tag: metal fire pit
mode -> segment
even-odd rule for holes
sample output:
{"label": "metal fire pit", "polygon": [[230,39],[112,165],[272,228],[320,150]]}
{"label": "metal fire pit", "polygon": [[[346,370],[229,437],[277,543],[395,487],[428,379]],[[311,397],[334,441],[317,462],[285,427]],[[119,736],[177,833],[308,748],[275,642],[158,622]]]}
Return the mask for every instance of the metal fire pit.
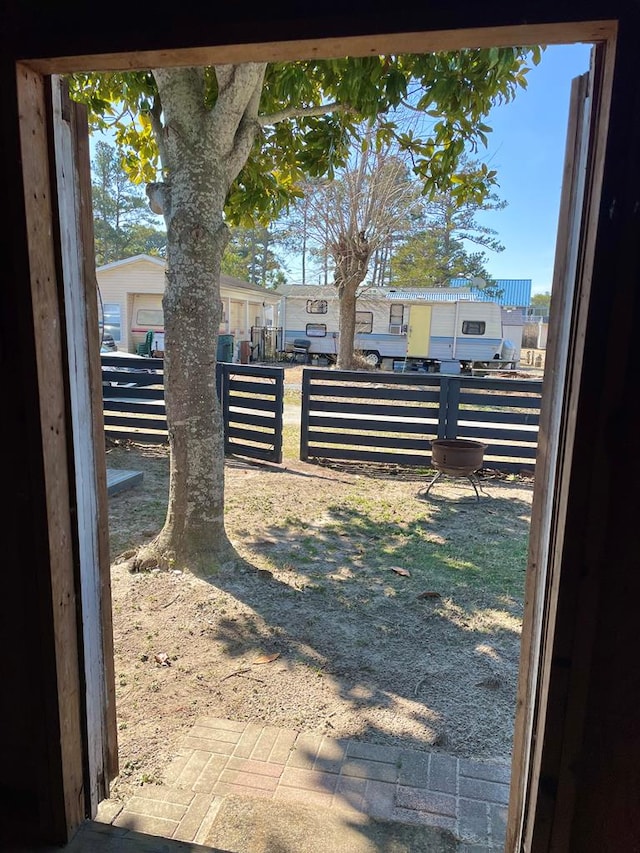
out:
{"label": "metal fire pit", "polygon": [[475,473],[482,467],[484,454],[487,445],[479,441],[462,439],[438,439],[431,442],[432,448],[432,466],[437,472],[424,492],[425,498],[432,487],[443,474],[458,477],[465,477],[471,482],[478,501],[479,497],[478,485],[479,481]]}

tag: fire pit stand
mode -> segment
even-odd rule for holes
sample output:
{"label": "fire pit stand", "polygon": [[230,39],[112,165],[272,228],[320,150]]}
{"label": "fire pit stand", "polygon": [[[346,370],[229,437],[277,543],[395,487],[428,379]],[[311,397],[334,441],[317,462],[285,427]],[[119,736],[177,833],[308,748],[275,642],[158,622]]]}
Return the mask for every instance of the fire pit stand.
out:
{"label": "fire pit stand", "polygon": [[459,439],[438,439],[431,442],[432,446],[432,466],[437,472],[422,494],[426,498],[434,484],[445,474],[457,477],[465,477],[472,483],[478,502],[480,498],[478,487],[480,483],[476,473],[482,466],[484,454],[487,445],[478,441]]}

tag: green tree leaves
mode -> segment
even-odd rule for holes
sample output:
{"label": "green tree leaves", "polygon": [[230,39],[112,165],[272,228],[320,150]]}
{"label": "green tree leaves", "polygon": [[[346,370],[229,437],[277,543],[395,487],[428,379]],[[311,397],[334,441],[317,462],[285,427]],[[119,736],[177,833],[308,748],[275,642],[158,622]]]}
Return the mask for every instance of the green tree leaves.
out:
{"label": "green tree leaves", "polygon": [[115,148],[102,141],[97,143],[92,168],[92,187],[94,222],[94,233],[96,264],[101,265],[133,255],[143,253],[164,256],[166,248],[166,232],[156,227],[158,220],[149,210],[146,196],[141,188],[132,183]]}
{"label": "green tree leaves", "polygon": [[[495,231],[481,224],[477,217],[483,210],[502,210],[507,204],[493,192],[486,193],[486,181],[496,176],[483,164],[463,156],[460,161],[460,169],[451,179],[451,187],[433,193],[423,200],[421,210],[416,214],[410,234],[395,251],[391,263],[391,284],[403,287],[447,287],[451,278],[460,277],[489,279],[486,269],[487,256],[485,250],[500,252],[505,247],[496,239]],[[465,185],[464,201],[458,198],[456,188]],[[476,195],[469,190],[477,183],[479,189]],[[478,246],[479,251],[471,251],[468,246]]]}
{"label": "green tree leaves", "polygon": [[[475,174],[472,180],[454,178],[462,155],[486,147],[491,129],[484,119],[495,103],[509,101],[526,85],[529,66],[539,62],[542,48],[536,46],[462,50],[457,52],[364,57],[268,64],[255,118],[261,128],[242,171],[228,193],[225,214],[228,222],[242,225],[265,224],[277,217],[299,194],[303,178],[332,177],[347,161],[351,144],[359,144],[358,129],[364,120],[379,120],[380,145],[395,138],[402,150],[412,157],[414,174],[421,182],[426,196],[448,189],[459,202],[468,198],[480,204],[495,182],[495,173],[488,170]],[[87,104],[93,129],[110,128],[124,155],[123,164],[134,183],[161,180],[162,108],[152,70],[143,71],[74,75],[69,79],[72,97]],[[219,97],[216,68],[202,69],[200,96],[205,110],[215,110]],[[418,130],[407,132],[401,122],[407,108],[424,118]]]}

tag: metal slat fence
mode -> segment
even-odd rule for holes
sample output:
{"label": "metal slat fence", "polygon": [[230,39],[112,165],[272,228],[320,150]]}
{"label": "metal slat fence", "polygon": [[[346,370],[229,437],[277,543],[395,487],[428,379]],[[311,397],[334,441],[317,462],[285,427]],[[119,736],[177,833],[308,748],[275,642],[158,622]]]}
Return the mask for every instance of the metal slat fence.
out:
{"label": "metal slat fence", "polygon": [[431,462],[431,440],[438,438],[461,438],[478,440],[488,445],[484,455],[484,467],[509,473],[534,472],[542,385],[541,380],[521,380],[414,373],[375,375],[367,372],[307,369],[303,371],[300,449],[300,459],[310,461],[317,459],[362,463],[390,463],[405,466],[428,468]]}
{"label": "metal slat fence", "polygon": [[[484,466],[507,473],[531,472],[535,469],[542,381],[418,373],[379,373],[306,368],[303,372],[301,410],[300,459],[308,461],[323,459],[356,463],[390,463],[403,466],[429,468],[431,463],[431,441],[436,438],[465,438],[485,442]],[[282,367],[217,363],[217,385],[223,408],[226,454],[277,462],[282,462],[284,371]],[[164,399],[163,359],[138,359],[102,355],[105,434],[110,438],[150,443],[167,443],[168,437]]]}
{"label": "metal slat fence", "polygon": [[282,459],[284,387],[284,369],[280,367],[255,367],[246,365],[220,364],[216,365],[222,381],[222,395],[225,433],[225,453],[280,463]]}
{"label": "metal slat fence", "polygon": [[101,355],[103,394],[103,406],[105,433],[108,438],[155,444],[167,443],[168,439],[164,393],[164,359],[140,358],[110,355]]}
{"label": "metal slat fence", "polygon": [[[223,412],[226,454],[277,462],[282,462],[282,439],[284,384],[284,368],[245,365],[217,362],[216,385]],[[154,444],[164,444],[169,442],[164,397],[164,359],[125,357],[102,355],[103,405],[105,433],[108,438]]]}

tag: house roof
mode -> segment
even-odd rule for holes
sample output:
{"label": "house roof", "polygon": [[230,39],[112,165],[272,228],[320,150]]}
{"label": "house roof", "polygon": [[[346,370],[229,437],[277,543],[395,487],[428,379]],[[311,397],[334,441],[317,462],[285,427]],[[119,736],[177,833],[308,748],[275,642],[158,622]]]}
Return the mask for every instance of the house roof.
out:
{"label": "house roof", "polygon": [[[137,263],[150,263],[163,269],[166,269],[166,260],[160,257],[148,255],[143,253],[133,256],[108,263],[97,268],[96,272],[102,272],[115,269]],[[263,298],[270,295],[274,301],[278,301],[276,292],[255,284],[236,277],[221,274],[220,279],[220,283],[228,288],[234,288],[253,293],[260,294]]]}
{"label": "house roof", "polygon": [[[450,287],[402,289],[403,288],[365,286],[359,290],[359,294],[366,292],[368,299],[375,298],[399,301],[422,300],[433,302],[447,302],[459,300],[474,301],[488,301],[495,302],[504,307],[526,308],[530,303],[531,293],[531,279],[517,280],[496,280],[495,285],[503,293],[499,296],[494,296],[471,286],[471,281],[464,279],[451,279]],[[307,284],[287,284],[279,286],[275,292],[283,296],[306,297],[310,299],[333,298],[338,295],[334,285]]]}
{"label": "house roof", "polygon": [[166,262],[163,258],[146,254],[140,254],[115,261],[97,267],[97,271],[100,272],[114,269],[135,263],[144,262],[148,262],[163,268],[166,266]]}
{"label": "house roof", "polygon": [[220,275],[221,284],[223,284],[228,287],[234,287],[250,291],[277,298],[276,292],[250,282],[223,274]]}

